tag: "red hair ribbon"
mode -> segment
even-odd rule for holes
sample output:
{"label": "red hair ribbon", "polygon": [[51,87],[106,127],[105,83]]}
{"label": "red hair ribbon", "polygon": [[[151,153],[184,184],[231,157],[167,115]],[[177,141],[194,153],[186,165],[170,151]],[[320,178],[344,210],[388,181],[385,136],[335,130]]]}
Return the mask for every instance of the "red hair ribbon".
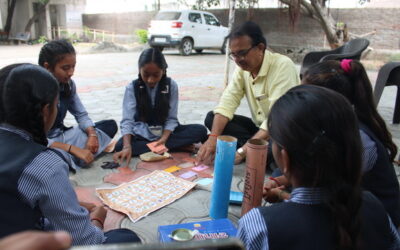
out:
{"label": "red hair ribbon", "polygon": [[352,59],[343,59],[340,64],[341,67],[345,73],[350,73],[352,69],[350,64],[352,61]]}

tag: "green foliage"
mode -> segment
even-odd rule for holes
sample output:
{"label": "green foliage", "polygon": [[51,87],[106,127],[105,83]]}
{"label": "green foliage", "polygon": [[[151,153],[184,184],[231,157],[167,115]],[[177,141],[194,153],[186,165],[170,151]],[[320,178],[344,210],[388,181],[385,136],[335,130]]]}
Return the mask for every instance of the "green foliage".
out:
{"label": "green foliage", "polygon": [[[221,3],[221,1],[219,0],[196,0],[195,5],[192,6],[192,9],[200,10],[204,10],[211,7],[219,6]],[[237,0],[236,3],[236,7],[239,8],[247,8],[255,6],[257,3],[258,5],[259,0]],[[184,0],[180,0],[180,2],[185,2]]]}
{"label": "green foliage", "polygon": [[38,40],[37,38],[38,43],[43,44],[47,43],[48,40],[47,37],[43,36],[40,36]]}
{"label": "green foliage", "polygon": [[368,2],[370,2],[370,0],[359,0],[359,4],[362,5]]}
{"label": "green foliage", "polygon": [[48,37],[42,36],[41,35],[38,39],[29,41],[29,44],[44,44],[48,42],[50,40],[46,38]]}
{"label": "green foliage", "polygon": [[141,29],[139,29],[135,31],[136,34],[139,39],[139,42],[143,44],[147,43],[148,39],[147,38],[147,32],[148,34],[147,30]]}
{"label": "green foliage", "polygon": [[192,6],[192,9],[199,10],[204,10],[213,6],[218,6],[220,4],[220,0],[196,0],[195,5]]}

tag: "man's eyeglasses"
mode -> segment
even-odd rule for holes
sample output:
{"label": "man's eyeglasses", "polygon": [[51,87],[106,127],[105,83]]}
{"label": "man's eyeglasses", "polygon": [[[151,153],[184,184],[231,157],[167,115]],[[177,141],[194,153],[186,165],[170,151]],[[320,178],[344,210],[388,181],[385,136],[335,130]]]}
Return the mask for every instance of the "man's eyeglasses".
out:
{"label": "man's eyeglasses", "polygon": [[231,52],[227,55],[229,55],[230,59],[235,60],[237,59],[246,57],[247,55],[250,51],[252,49],[257,46],[253,46],[248,49],[244,50],[242,50],[236,53]]}

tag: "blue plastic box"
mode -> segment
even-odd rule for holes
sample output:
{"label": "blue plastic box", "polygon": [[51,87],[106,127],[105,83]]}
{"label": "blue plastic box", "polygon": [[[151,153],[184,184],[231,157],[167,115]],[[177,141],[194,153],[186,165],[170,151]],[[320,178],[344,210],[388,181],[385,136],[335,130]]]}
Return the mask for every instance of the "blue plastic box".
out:
{"label": "blue plastic box", "polygon": [[176,229],[183,228],[193,230],[198,230],[200,233],[196,234],[193,240],[218,239],[223,238],[236,237],[237,229],[229,219],[218,219],[214,220],[196,222],[181,224],[169,225],[159,226],[158,229],[159,242],[170,242],[175,241],[168,236]]}

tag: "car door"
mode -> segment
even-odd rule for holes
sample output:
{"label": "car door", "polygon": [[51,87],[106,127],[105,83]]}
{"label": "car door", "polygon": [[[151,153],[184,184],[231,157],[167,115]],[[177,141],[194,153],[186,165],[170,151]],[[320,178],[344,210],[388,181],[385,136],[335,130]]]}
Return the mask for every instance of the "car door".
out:
{"label": "car door", "polygon": [[205,45],[206,39],[203,35],[206,30],[206,29],[203,18],[202,19],[201,13],[195,12],[189,12],[188,15],[188,21],[189,26],[188,28],[188,32],[193,39],[194,41],[194,47],[202,47]]}
{"label": "car door", "polygon": [[219,21],[210,13],[210,14],[207,13],[203,13],[205,21],[206,26],[207,38],[207,43],[208,41],[207,47],[215,47],[220,48],[223,43],[225,36],[226,36],[224,32],[221,32],[220,25]]}

